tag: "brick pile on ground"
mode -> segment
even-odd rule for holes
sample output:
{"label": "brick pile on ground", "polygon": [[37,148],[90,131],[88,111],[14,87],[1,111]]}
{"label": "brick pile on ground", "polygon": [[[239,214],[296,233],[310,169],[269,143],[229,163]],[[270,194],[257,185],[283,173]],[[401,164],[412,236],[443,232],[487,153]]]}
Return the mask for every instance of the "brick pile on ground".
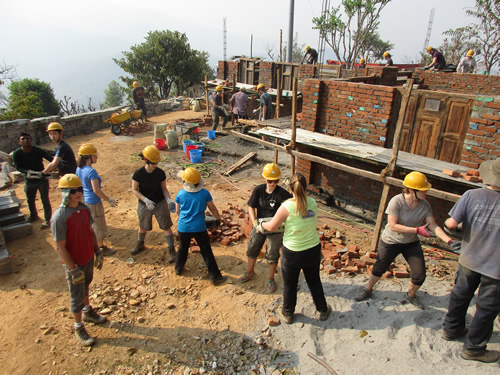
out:
{"label": "brick pile on ground", "polygon": [[122,129],[120,135],[128,136],[132,136],[135,134],[146,132],[152,130],[150,125],[146,123],[141,123],[143,124],[131,125]]}
{"label": "brick pile on ground", "polygon": [[176,124],[181,123],[189,123],[198,124],[200,127],[205,126],[210,126],[214,123],[213,122],[212,116],[208,115],[205,115],[201,118],[182,118],[175,121]]}

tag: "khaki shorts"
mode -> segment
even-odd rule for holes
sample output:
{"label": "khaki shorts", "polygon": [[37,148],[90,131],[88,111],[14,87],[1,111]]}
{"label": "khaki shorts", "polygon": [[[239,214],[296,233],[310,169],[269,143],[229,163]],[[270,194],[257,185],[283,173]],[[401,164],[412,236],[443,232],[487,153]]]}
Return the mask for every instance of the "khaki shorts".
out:
{"label": "khaki shorts", "polygon": [[160,228],[163,230],[168,230],[173,224],[171,219],[170,212],[167,205],[166,200],[162,200],[161,202],[157,203],[153,211],[149,211],[144,203],[140,202],[138,203],[137,214],[138,212],[139,224],[140,228],[146,231],[152,231],[152,219],[153,215],[155,216]]}
{"label": "khaki shorts", "polygon": [[93,222],[92,227],[96,235],[97,241],[103,241],[107,234],[107,225],[106,223],[104,209],[102,201],[96,204],[86,204],[89,208],[91,212],[93,218]]}
{"label": "khaki shorts", "polygon": [[268,264],[278,263],[280,256],[280,251],[282,244],[283,237],[284,233],[281,232],[268,234],[263,234],[255,231],[253,227],[248,244],[246,256],[256,260],[265,242],[267,245],[267,249],[265,257]]}

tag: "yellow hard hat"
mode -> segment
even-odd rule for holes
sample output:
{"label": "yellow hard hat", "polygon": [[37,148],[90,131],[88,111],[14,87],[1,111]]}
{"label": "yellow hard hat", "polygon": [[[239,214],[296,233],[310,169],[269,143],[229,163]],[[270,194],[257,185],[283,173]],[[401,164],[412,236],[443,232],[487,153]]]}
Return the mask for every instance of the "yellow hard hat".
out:
{"label": "yellow hard hat", "polygon": [[361,58],[360,61],[361,65],[363,63],[365,63],[365,59],[363,58]]}
{"label": "yellow hard hat", "polygon": [[305,47],[306,52],[307,51],[311,48],[308,44],[306,47]]}
{"label": "yellow hard hat", "polygon": [[132,85],[134,88],[138,88],[140,86],[138,82],[136,81],[134,81]]}
{"label": "yellow hard hat", "polygon": [[223,86],[221,85],[219,85],[216,87],[216,91],[223,91]]}
{"label": "yellow hard hat", "polygon": [[60,178],[59,183],[59,188],[70,188],[72,189],[82,187],[82,183],[79,177],[75,174],[66,174]]}
{"label": "yellow hard hat", "polygon": [[191,167],[187,167],[182,173],[181,178],[185,181],[191,184],[198,184],[201,180],[201,176],[199,172],[196,168]]}
{"label": "yellow hard hat", "polygon": [[467,56],[470,57],[474,56],[474,52],[472,49],[467,52]]}
{"label": "yellow hard hat", "polygon": [[423,173],[415,171],[412,171],[404,178],[403,185],[408,188],[412,189],[426,191],[424,190],[429,190],[432,186],[428,181],[426,177]]}
{"label": "yellow hard hat", "polygon": [[262,84],[258,84],[257,89],[258,90],[260,90],[260,88],[264,88],[264,84],[260,83]]}
{"label": "yellow hard hat", "polygon": [[91,144],[82,144],[79,149],[78,152],[79,155],[97,155],[97,150],[95,146]]}
{"label": "yellow hard hat", "polygon": [[432,51],[434,48],[432,46],[428,46],[426,50],[428,53]]}
{"label": "yellow hard hat", "polygon": [[46,131],[48,132],[50,131],[54,131],[58,130],[63,131],[63,127],[57,122],[50,122],[48,126]]}
{"label": "yellow hard hat", "polygon": [[269,163],[268,165],[267,163],[263,169],[262,175],[265,179],[270,180],[277,180],[281,177],[280,168],[274,163]]}
{"label": "yellow hard hat", "polygon": [[155,164],[160,162],[161,161],[161,157],[160,152],[154,145],[149,145],[143,149],[142,154],[146,159]]}
{"label": "yellow hard hat", "polygon": [[385,53],[384,51],[383,57],[391,56],[390,55],[390,54],[387,50]]}

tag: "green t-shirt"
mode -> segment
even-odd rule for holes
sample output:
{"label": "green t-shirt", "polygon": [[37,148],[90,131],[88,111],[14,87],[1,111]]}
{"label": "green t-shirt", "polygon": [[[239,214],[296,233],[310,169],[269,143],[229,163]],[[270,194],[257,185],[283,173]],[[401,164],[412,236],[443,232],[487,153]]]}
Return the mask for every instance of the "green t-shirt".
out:
{"label": "green t-shirt", "polygon": [[281,204],[288,210],[289,214],[285,222],[285,230],[283,240],[283,245],[288,249],[292,251],[302,251],[307,250],[319,244],[320,242],[318,233],[316,229],[318,216],[318,209],[316,201],[312,197],[307,197],[307,215],[303,217],[301,216],[296,216],[296,203],[294,199],[290,199]]}

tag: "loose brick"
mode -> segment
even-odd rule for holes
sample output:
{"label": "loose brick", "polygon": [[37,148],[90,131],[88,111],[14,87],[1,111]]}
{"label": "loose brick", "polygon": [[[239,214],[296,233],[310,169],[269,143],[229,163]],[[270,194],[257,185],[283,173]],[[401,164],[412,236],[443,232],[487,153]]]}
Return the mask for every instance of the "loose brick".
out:
{"label": "loose brick", "polygon": [[358,273],[359,270],[357,266],[348,266],[340,269],[340,272],[357,273]]}
{"label": "loose brick", "polygon": [[358,249],[357,245],[353,244],[349,244],[351,245],[348,245],[348,251],[350,251],[357,252],[358,250]]}
{"label": "loose brick", "polygon": [[409,278],[409,272],[401,270],[402,269],[396,269],[398,270],[394,270],[393,273],[394,277],[399,278]]}
{"label": "loose brick", "polygon": [[358,267],[359,268],[366,268],[366,264],[364,260],[362,259],[353,259],[352,261],[353,265]]}
{"label": "loose brick", "polygon": [[274,316],[272,316],[268,318],[268,324],[271,328],[272,327],[280,325],[280,319]]}
{"label": "loose brick", "polygon": [[465,178],[466,181],[474,182],[478,182],[482,181],[480,177],[473,176],[469,175],[465,176]]}
{"label": "loose brick", "polygon": [[231,244],[231,242],[232,242],[230,237],[226,237],[222,239],[221,243],[225,246],[227,246]]}
{"label": "loose brick", "polygon": [[330,275],[331,274],[335,273],[337,269],[335,269],[337,268],[331,265],[325,265],[324,269],[326,273]]}
{"label": "loose brick", "polygon": [[448,175],[452,177],[459,177],[460,175],[461,174],[457,171],[451,170],[443,170],[442,173],[446,175]]}
{"label": "loose brick", "polygon": [[377,253],[375,252],[368,252],[367,254],[369,258],[371,258],[376,259],[377,257]]}

